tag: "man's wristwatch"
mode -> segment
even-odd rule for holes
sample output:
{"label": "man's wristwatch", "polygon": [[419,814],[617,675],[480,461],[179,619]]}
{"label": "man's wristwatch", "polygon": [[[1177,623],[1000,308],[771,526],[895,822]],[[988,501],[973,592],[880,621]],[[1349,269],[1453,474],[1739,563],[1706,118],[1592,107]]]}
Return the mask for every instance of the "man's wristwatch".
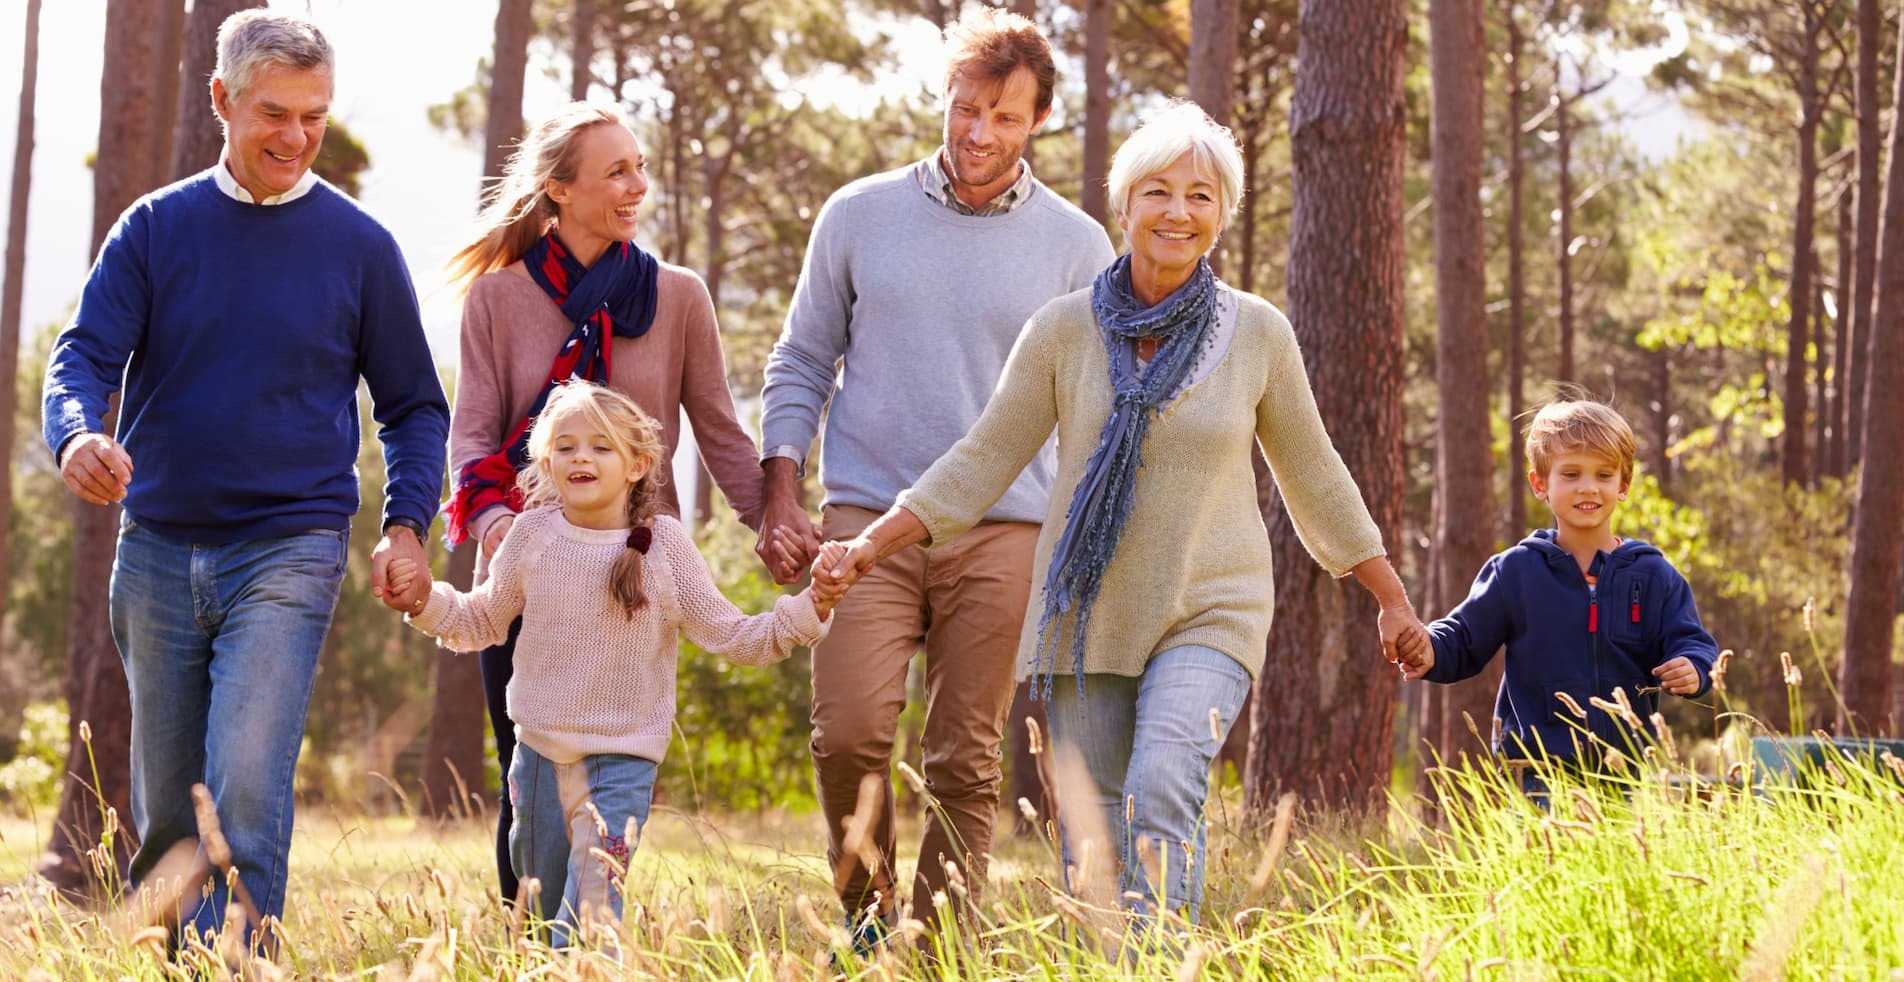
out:
{"label": "man's wristwatch", "polygon": [[394,517],[384,522],[383,531],[387,534],[393,526],[399,526],[411,530],[421,545],[426,541],[427,530],[421,524],[410,518],[404,517]]}

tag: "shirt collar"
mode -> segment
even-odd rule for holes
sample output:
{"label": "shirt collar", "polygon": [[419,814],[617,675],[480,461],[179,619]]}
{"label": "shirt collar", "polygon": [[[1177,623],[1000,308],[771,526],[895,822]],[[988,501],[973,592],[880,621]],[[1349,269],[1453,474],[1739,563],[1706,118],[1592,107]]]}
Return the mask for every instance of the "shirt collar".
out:
{"label": "shirt collar", "polygon": [[287,204],[307,194],[315,185],[317,178],[313,170],[307,169],[292,188],[280,194],[265,197],[262,201],[257,201],[235,178],[229,169],[228,149],[221,153],[218,164],[213,169],[214,180],[221,191],[228,196],[243,203],[270,206]]}
{"label": "shirt collar", "polygon": [[929,197],[946,207],[962,214],[988,216],[1008,213],[1029,200],[1034,179],[1030,163],[1020,158],[1018,179],[1005,191],[980,208],[974,208],[958,199],[952,187],[952,181],[944,166],[945,149],[941,147],[920,164],[918,172],[920,184]]}

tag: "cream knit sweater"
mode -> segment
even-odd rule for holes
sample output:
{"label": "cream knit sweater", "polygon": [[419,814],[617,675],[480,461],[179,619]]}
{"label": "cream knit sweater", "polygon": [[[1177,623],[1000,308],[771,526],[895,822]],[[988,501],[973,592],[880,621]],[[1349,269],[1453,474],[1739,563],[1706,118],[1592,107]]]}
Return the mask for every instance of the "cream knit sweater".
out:
{"label": "cream knit sweater", "polygon": [[[1260,441],[1299,536],[1311,555],[1336,577],[1385,551],[1379,532],[1320,419],[1293,331],[1282,313],[1260,298],[1224,289],[1235,309],[1235,328],[1213,368],[1204,365],[1151,423],[1143,448],[1133,510],[1102,583],[1084,647],[1085,672],[1140,676],[1152,654],[1180,645],[1197,643],[1224,652],[1256,675],[1261,671],[1273,609],[1273,583],[1268,535],[1256,504],[1251,444]],[[1020,641],[1018,677],[1032,675],[1046,572],[1074,492],[1112,408],[1107,356],[1095,322],[1088,288],[1053,300],[1033,316],[1011,355],[998,387],[975,427],[897,500],[925,524],[934,545],[945,543],[974,525],[1056,429],[1058,470],[1035,555],[1034,595]],[[1064,676],[1073,670],[1069,630],[1060,634],[1055,671]]]}
{"label": "cream knit sweater", "polygon": [[796,645],[812,645],[827,633],[807,592],[778,598],[771,612],[747,616],[720,593],[701,554],[677,519],[662,514],[653,520],[654,538],[643,564],[645,604],[631,620],[624,616],[608,588],[611,567],[626,548],[627,530],[584,530],[567,521],[558,506],[528,510],[510,527],[491,564],[489,580],[466,594],[435,582],[423,612],[408,621],[455,651],[475,651],[504,641],[514,618],[523,618],[506,703],[519,740],[553,762],[567,763],[592,754],[628,754],[660,762],[669,744],[674,721],[678,630],[702,648],[744,664],[765,665],[786,657]]}

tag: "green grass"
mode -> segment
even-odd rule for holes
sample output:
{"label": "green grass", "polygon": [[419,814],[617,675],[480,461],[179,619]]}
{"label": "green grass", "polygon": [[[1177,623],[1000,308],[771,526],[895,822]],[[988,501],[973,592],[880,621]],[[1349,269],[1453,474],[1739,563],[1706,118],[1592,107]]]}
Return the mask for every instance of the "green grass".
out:
{"label": "green grass", "polygon": [[[1533,808],[1498,773],[1448,772],[1441,822],[1431,828],[1399,806],[1383,819],[1353,823],[1327,815],[1300,816],[1266,877],[1267,829],[1242,830],[1236,800],[1213,805],[1211,888],[1200,927],[1170,921],[1119,956],[1115,917],[1053,895],[1058,876],[1047,844],[1005,838],[983,901],[967,911],[966,928],[895,948],[850,971],[857,978],[1596,978],[1887,978],[1904,958],[1904,785],[1886,763],[1845,760],[1792,787],[1685,794],[1651,766],[1620,783],[1558,787],[1551,813]],[[299,819],[282,956],[258,975],[367,978],[684,977],[810,978],[825,974],[839,938],[817,815],[699,816],[661,809],[650,824],[629,875],[620,967],[598,950],[559,954],[520,938],[495,897],[488,830],[475,822],[438,825],[403,817],[363,818],[308,812]],[[0,978],[184,978],[93,912],[50,899],[26,874],[45,834],[34,821],[0,818]]]}

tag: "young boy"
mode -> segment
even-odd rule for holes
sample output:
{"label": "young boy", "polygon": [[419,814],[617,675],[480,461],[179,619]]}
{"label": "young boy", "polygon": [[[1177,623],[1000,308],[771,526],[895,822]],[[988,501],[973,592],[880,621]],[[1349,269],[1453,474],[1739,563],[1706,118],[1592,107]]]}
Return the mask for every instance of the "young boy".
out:
{"label": "young boy", "polygon": [[[1466,598],[1453,612],[1429,626],[1433,649],[1428,663],[1408,666],[1408,676],[1448,684],[1477,675],[1503,645],[1508,659],[1494,714],[1499,722],[1495,751],[1511,758],[1555,760],[1595,767],[1601,756],[1581,731],[1583,727],[1622,752],[1633,752],[1637,738],[1620,719],[1592,706],[1590,696],[1612,701],[1614,688],[1622,688],[1648,730],[1660,690],[1691,698],[1707,691],[1717,646],[1700,622],[1689,585],[1653,545],[1612,534],[1612,514],[1627,495],[1634,471],[1635,439],[1627,422],[1610,407],[1591,401],[1559,401],[1542,408],[1529,426],[1526,442],[1531,488],[1555,515],[1555,528],[1540,530],[1486,561]],[[1588,713],[1583,721],[1568,701]]]}

